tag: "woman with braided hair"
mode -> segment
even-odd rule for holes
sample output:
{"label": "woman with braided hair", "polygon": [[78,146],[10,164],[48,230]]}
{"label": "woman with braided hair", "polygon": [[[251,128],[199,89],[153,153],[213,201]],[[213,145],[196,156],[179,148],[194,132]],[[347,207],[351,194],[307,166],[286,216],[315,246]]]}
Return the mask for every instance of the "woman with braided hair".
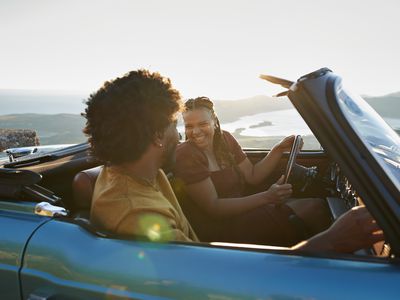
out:
{"label": "woman with braided hair", "polygon": [[295,227],[290,220],[308,217],[310,211],[317,208],[319,213],[323,215],[309,220],[304,220],[311,234],[321,231],[329,226],[329,219],[327,211],[320,199],[304,199],[304,205],[287,205],[283,202],[292,195],[292,184],[283,184],[283,176],[267,190],[253,195],[244,195],[245,184],[259,184],[275,170],[284,151],[289,151],[295,136],[287,137],[272,148],[268,155],[254,165],[250,161],[236,140],[229,132],[222,130],[211,100],[206,97],[199,97],[194,99],[189,99],[185,104],[183,115],[185,125],[186,141],[177,147],[175,174],[177,179],[176,189],[180,195],[184,191],[185,196],[181,198],[181,204],[185,212],[199,236],[201,240],[216,241],[231,241],[247,243],[259,243],[273,245],[290,246],[305,238]]}

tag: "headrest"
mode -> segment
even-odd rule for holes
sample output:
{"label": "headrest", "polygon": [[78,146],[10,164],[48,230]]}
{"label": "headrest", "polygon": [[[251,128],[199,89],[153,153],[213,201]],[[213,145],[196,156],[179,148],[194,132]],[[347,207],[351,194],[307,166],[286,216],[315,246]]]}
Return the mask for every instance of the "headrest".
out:
{"label": "headrest", "polygon": [[104,166],[100,166],[85,170],[84,170],[75,175],[73,182],[73,189],[74,209],[79,210],[77,211],[84,210],[90,210],[91,206],[92,197],[96,181],[99,174],[103,167]]}

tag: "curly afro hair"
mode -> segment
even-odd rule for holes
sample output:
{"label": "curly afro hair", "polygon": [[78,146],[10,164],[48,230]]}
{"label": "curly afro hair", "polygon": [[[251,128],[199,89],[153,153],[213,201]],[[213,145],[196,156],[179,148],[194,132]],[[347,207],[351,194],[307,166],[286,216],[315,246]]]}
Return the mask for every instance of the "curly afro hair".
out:
{"label": "curly afro hair", "polygon": [[152,73],[146,70],[131,71],[124,76],[105,83],[99,90],[90,96],[86,102],[87,107],[82,115],[87,119],[86,126],[83,131],[88,137],[92,153],[95,157],[104,162],[116,164],[138,160],[153,141],[156,135],[162,136],[164,131],[174,119],[177,112],[181,111],[181,97],[178,91],[172,87],[170,79],[162,77],[159,73]]}

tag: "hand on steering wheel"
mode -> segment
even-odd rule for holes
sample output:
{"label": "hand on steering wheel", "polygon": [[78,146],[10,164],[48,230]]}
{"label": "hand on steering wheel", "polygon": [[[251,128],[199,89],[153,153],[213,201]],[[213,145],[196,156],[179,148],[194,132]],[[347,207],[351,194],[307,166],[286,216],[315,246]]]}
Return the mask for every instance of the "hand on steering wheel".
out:
{"label": "hand on steering wheel", "polygon": [[277,182],[271,185],[271,186],[266,192],[268,196],[268,203],[273,204],[282,204],[282,200],[283,201],[288,198],[292,195],[292,185],[290,184],[284,184],[284,179],[283,174],[278,180]]}
{"label": "hand on steering wheel", "polygon": [[289,155],[288,162],[286,168],[286,170],[284,176],[284,183],[287,183],[290,177],[291,172],[294,165],[296,161],[296,158],[301,149],[303,145],[303,141],[300,135],[297,135],[294,139]]}

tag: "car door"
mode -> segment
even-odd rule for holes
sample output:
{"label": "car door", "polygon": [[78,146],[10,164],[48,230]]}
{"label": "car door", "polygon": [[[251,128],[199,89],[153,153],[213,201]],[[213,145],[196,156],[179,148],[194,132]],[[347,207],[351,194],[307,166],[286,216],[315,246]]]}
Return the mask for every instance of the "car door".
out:
{"label": "car door", "polygon": [[26,245],[33,232],[42,224],[48,220],[34,214],[34,203],[9,199],[2,197],[0,200],[0,276],[0,285],[1,299],[20,299],[20,283],[19,272],[22,265],[23,257]]}
{"label": "car door", "polygon": [[271,249],[267,247],[217,243],[209,244],[171,243],[164,244],[114,239],[96,235],[74,223],[54,219],[39,228],[30,240],[26,250],[21,277],[23,299],[116,299],[381,299],[396,299],[398,292],[396,284],[400,281],[400,266],[380,258],[372,259],[342,255],[326,255]]}

